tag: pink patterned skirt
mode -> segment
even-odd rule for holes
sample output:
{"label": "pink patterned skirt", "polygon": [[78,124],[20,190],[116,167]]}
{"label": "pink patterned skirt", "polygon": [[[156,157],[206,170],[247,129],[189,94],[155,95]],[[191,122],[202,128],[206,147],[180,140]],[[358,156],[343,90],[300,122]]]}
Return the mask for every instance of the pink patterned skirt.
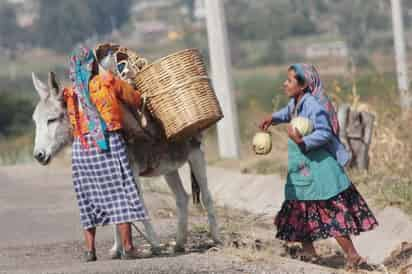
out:
{"label": "pink patterned skirt", "polygon": [[367,204],[353,184],[350,187],[336,196],[327,200],[313,201],[285,200],[273,223],[277,228],[277,232],[276,237],[282,240],[304,242],[311,242],[320,239],[324,239],[332,237],[351,235],[357,235],[362,232],[371,230],[379,224]]}

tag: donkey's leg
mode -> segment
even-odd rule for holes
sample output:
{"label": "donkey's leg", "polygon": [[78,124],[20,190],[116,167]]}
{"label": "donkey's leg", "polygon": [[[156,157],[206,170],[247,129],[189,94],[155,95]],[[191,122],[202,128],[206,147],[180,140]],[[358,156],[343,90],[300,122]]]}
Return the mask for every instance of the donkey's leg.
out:
{"label": "donkey's leg", "polygon": [[184,245],[187,239],[188,221],[188,202],[189,198],[184,188],[180,177],[177,170],[164,175],[164,176],[168,184],[175,196],[177,209],[178,223],[176,239],[176,244],[175,251],[178,252],[184,251]]}
{"label": "donkey's leg", "polygon": [[[151,249],[153,254],[157,255],[161,254],[161,250],[159,238],[154,229],[151,221],[149,220],[146,220],[142,221],[145,228],[147,239],[151,245]],[[140,191],[140,199],[144,207],[145,205],[143,196],[143,193],[139,178],[136,178],[135,182],[138,190]]]}
{"label": "donkey's leg", "polygon": [[[146,219],[143,223],[145,227],[146,235],[145,239],[147,239],[151,245],[151,250],[154,255],[160,255],[161,253],[161,248],[156,234],[150,221]],[[117,225],[113,225],[114,233],[114,243],[110,251],[110,255],[112,259],[116,259],[120,258],[122,250],[122,244],[121,239],[120,232]]]}
{"label": "donkey's leg", "polygon": [[[153,228],[153,226],[150,220],[144,220],[142,222],[145,228],[146,235],[145,239],[146,238],[151,246],[152,253],[156,255],[160,254],[161,253],[161,249],[159,239]],[[114,227],[114,243],[110,251],[110,256],[113,258],[119,258],[122,250],[122,245],[120,235],[120,233],[116,225]],[[136,186],[140,193],[140,199],[142,203],[142,204],[145,208],[145,205],[139,178],[135,179]]]}
{"label": "donkey's leg", "polygon": [[110,255],[112,259],[119,259],[121,255],[122,247],[120,232],[117,226],[118,225],[113,225],[114,237],[114,243],[110,251]]}
{"label": "donkey's leg", "polygon": [[145,220],[144,219],[143,224],[145,228],[147,238],[151,245],[151,250],[154,255],[160,255],[161,253],[161,248],[159,239],[156,233],[150,220]]}
{"label": "donkey's leg", "polygon": [[208,215],[209,227],[212,239],[217,243],[221,243],[219,235],[219,231],[216,219],[212,197],[208,187],[207,177],[206,170],[206,163],[205,159],[204,154],[200,147],[192,150],[189,155],[189,164],[191,171],[194,175],[200,188],[201,196],[203,204],[206,208]]}

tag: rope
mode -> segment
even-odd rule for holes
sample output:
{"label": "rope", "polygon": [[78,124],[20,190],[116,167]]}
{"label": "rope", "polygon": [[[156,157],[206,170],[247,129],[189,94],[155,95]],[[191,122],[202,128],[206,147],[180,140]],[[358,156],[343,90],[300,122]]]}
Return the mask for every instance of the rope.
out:
{"label": "rope", "polygon": [[136,224],[132,223],[132,225],[136,230],[147,242],[151,243],[151,242],[145,234],[140,230]]}

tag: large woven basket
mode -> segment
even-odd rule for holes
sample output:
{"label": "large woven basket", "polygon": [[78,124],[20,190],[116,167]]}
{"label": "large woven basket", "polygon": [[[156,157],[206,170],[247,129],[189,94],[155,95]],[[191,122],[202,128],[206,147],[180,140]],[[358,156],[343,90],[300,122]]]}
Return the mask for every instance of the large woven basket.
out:
{"label": "large woven basket", "polygon": [[160,120],[164,128],[166,136],[168,140],[178,140],[195,134],[200,131],[209,127],[221,119],[223,115],[209,78],[201,55],[199,51],[195,49],[187,49],[167,56],[158,60],[142,69],[135,78],[136,87],[147,100],[148,108],[155,117]]}

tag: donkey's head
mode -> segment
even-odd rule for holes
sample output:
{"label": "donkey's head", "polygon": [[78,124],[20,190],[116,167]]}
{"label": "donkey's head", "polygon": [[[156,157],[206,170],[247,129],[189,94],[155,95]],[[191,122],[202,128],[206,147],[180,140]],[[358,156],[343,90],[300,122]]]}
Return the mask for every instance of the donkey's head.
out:
{"label": "donkey's head", "polygon": [[56,80],[54,72],[50,72],[47,85],[38,79],[34,73],[32,73],[32,79],[35,88],[40,97],[40,100],[35,109],[32,117],[35,123],[36,128],[34,148],[34,158],[43,165],[47,165],[54,156],[63,148],[65,144],[71,141],[70,125],[64,102],[63,91]]}

